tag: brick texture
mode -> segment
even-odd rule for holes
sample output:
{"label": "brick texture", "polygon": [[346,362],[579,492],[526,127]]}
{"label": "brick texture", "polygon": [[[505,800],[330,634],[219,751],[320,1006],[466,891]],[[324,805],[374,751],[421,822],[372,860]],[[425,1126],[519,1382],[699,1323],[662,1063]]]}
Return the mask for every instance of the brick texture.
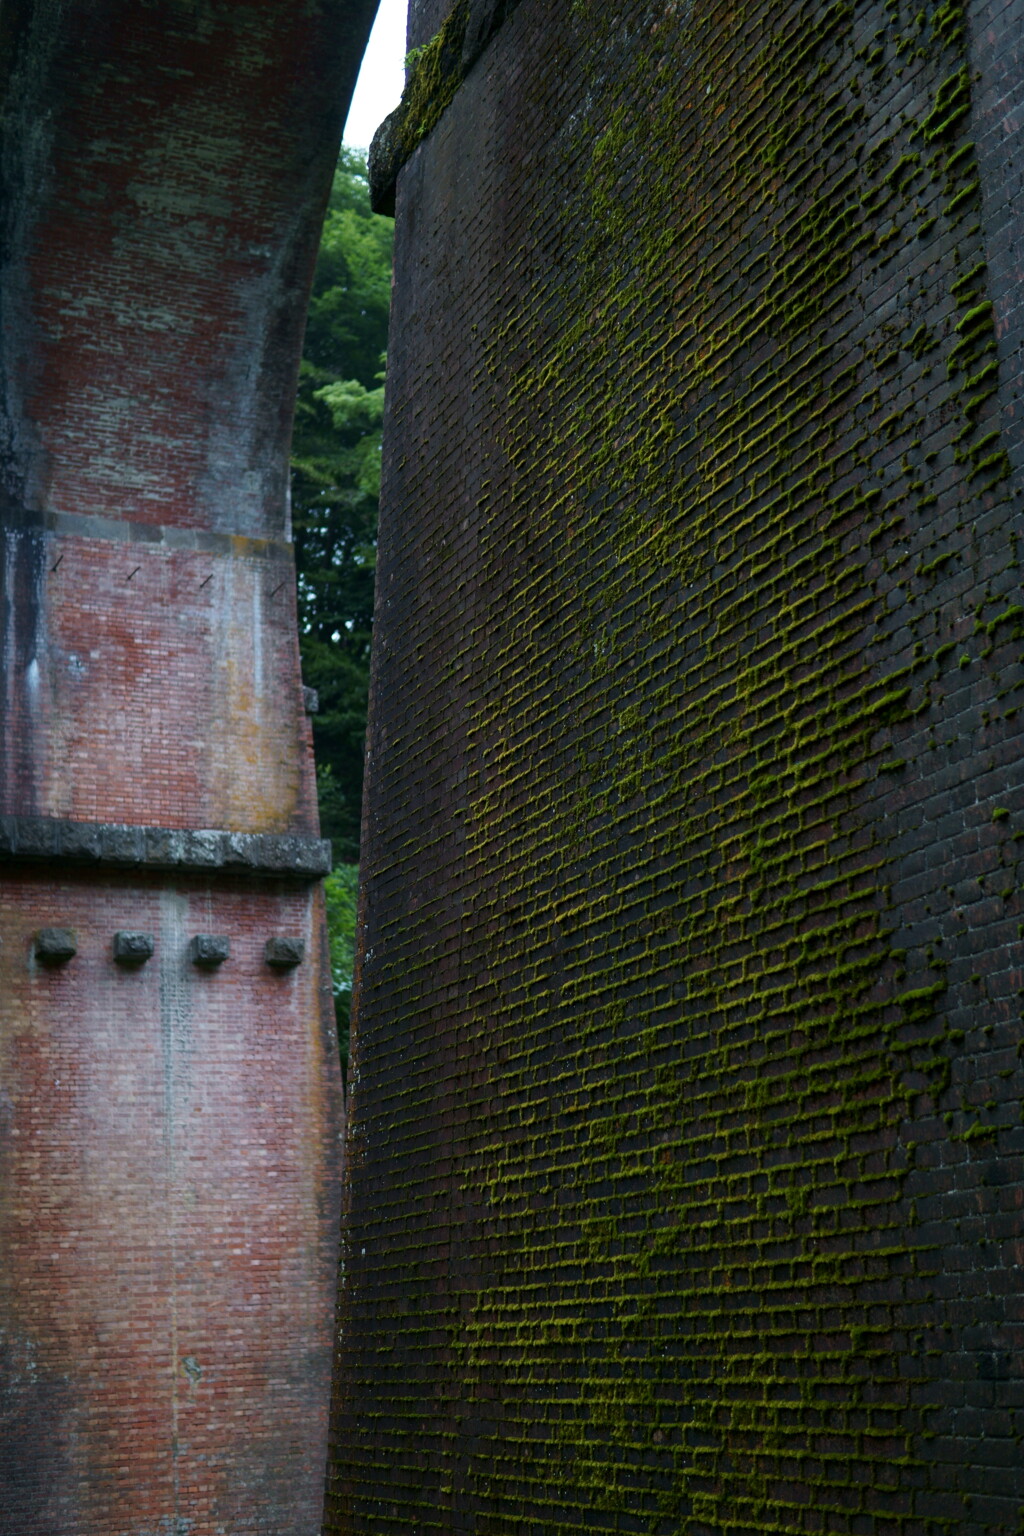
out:
{"label": "brick texture", "polygon": [[[308,286],[344,112],[375,7],[372,0],[198,0],[10,0],[0,20],[0,313],[0,806],[6,845],[0,887],[0,1534],[13,1536],[315,1536],[321,1523],[341,1169],[342,1093],[325,937],[312,750],[299,666],[287,491],[288,438]],[[48,963],[35,955],[39,929],[71,930],[77,953]],[[275,936],[303,941],[298,965],[271,967],[264,947]],[[152,935],[152,957],[115,959],[115,932]],[[200,934],[229,940],[219,964],[193,964],[191,941]],[[38,856],[62,845],[78,862]],[[290,847],[304,869],[281,867]]]}
{"label": "brick texture", "polygon": [[408,19],[408,40],[410,48],[422,47],[428,43],[441,27],[451,8],[447,0],[410,0]]}
{"label": "brick texture", "polygon": [[395,300],[389,378],[344,1262],[327,1531],[504,1536],[599,1531],[724,1536],[833,1532],[859,1536],[1012,1536],[1024,1505],[1020,881],[1021,652],[1017,125],[1023,6],[942,5],[521,0],[398,178]]}
{"label": "brick texture", "polygon": [[[0,1235],[5,1261],[0,1283],[0,1425],[0,1531],[20,1536],[66,1531],[97,1536],[165,1532],[313,1533],[319,1529],[326,1422],[325,1366],[329,1363],[340,1089],[333,1035],[320,993],[329,984],[319,946],[321,907],[303,891],[110,877],[105,883],[78,871],[59,882],[6,874],[0,904],[3,1031],[0,1047]],[[48,967],[32,958],[33,933],[53,921],[74,931],[78,952],[67,964]],[[311,960],[284,974],[263,963],[264,941],[280,932],[304,937]],[[156,938],[154,957],[134,969],[114,962],[111,939],[118,929],[142,930]],[[210,970],[189,961],[188,944],[195,933],[220,933],[230,940],[229,958]]]}

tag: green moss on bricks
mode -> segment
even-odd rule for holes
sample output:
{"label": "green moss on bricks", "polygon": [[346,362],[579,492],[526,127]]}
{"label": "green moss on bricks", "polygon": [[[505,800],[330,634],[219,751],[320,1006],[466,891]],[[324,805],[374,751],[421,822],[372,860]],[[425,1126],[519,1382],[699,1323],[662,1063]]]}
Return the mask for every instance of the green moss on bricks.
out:
{"label": "green moss on bricks", "polygon": [[395,135],[404,158],[408,158],[435,125],[453,98],[463,77],[462,55],[469,12],[469,0],[459,0],[436,35],[418,51],[402,99]]}
{"label": "green moss on bricks", "polygon": [[[612,609],[626,604],[626,593],[649,581],[657,592],[661,570],[685,580],[698,573],[696,562],[680,545],[678,519],[674,539],[636,505],[660,500],[665,451],[677,440],[670,422],[650,413],[642,425],[625,426],[614,397],[616,364],[610,362],[627,354],[625,341],[639,288],[607,277],[607,245],[640,234],[621,266],[656,275],[664,258],[661,230],[647,254],[645,220],[630,218],[620,185],[637,133],[628,107],[618,107],[594,145],[585,186],[595,238],[588,248],[584,280],[602,295],[602,332],[592,337],[583,326],[568,329],[554,364],[550,355],[518,378],[513,398],[514,413],[536,398],[562,399],[579,373],[602,382],[592,394],[586,429],[590,469],[583,492],[585,499],[607,494],[609,475],[637,509],[619,519],[618,576],[612,580]],[[751,817],[770,817],[774,826],[800,825],[799,804],[836,805],[836,788],[828,789],[828,767],[839,747],[853,764],[867,761],[871,734],[907,718],[910,690],[896,678],[863,688],[860,700],[830,699],[826,686],[818,699],[811,681],[791,695],[792,725],[788,728],[785,705],[775,704],[774,754],[764,759],[765,772],[750,775],[745,793],[739,782],[722,831],[723,857],[739,874],[743,904],[758,912],[767,904],[796,899],[784,886],[794,859],[793,832],[782,830],[768,836],[758,826],[745,833]],[[838,1003],[842,1013],[822,1034],[851,1041],[851,1053],[843,1062],[851,1073],[848,1112],[854,1113],[858,1092],[886,1076],[866,1055],[861,1061],[853,1043],[862,1029],[865,1043],[874,1038],[870,1005],[860,999],[885,961],[886,947],[878,932],[864,954],[846,952],[864,918],[858,913],[804,935],[789,959],[772,964],[764,952],[760,980],[765,1025],[795,1013],[811,1032],[825,1024],[810,999],[826,997]],[[792,336],[793,349],[820,309],[822,298],[850,269],[844,247],[857,232],[854,218],[833,205],[817,205],[782,243],[776,265],[778,293],[758,311],[737,315],[733,332],[716,338],[695,360],[701,385],[714,389],[718,376],[766,335]],[[705,639],[692,675],[698,685],[704,670],[729,680],[712,706],[699,740],[720,740],[739,761],[753,755],[753,700],[786,698],[785,668],[777,658],[806,619],[798,607],[790,618],[780,602],[770,645],[743,649],[724,593],[720,617]],[[616,1285],[628,1290],[636,1277],[671,1259],[678,1267],[700,1198],[680,1199],[680,1155],[686,1144],[687,1104],[700,1103],[702,1076],[710,1082],[723,1066],[709,1048],[696,1081],[673,1072],[655,1078],[665,1103],[654,1111],[657,1122],[674,1128],[674,1155],[654,1165],[675,1218],[649,1249],[629,1258],[631,1245],[621,1233],[614,1243],[605,1230],[601,1247],[615,1267]],[[613,1450],[623,1451],[636,1436],[630,1420],[641,1422],[649,1396],[622,1384],[630,1346],[628,1328],[606,1356],[603,1375],[591,1347],[589,1384],[578,1399],[604,1451],[589,1451],[585,1487],[600,1500],[592,1508],[621,1510],[625,1487]],[[789,1125],[800,1166],[813,1167],[801,1122],[811,1097],[826,1085],[804,1071],[808,1093],[794,1093],[797,1074],[755,1080],[744,1088],[744,1103],[764,1126]],[[743,435],[742,418],[725,409],[704,446],[706,476],[686,507],[689,541],[700,543],[703,529],[715,525],[718,488],[728,482],[730,458]],[[700,908],[685,914],[679,928],[685,951],[698,947],[707,960],[691,979],[689,994],[707,1020],[720,1016],[730,992],[727,963],[719,957],[724,945]],[[751,533],[765,548],[765,570],[771,569],[772,516],[785,543],[786,524],[829,489],[826,455],[812,473],[799,478]],[[752,1498],[754,1480],[747,1480],[745,1496],[732,1481],[728,1508],[767,1527],[788,1528],[786,1514],[769,1494],[767,1477]],[[551,431],[539,454],[532,445],[513,443],[513,460],[544,480],[571,451],[571,440]],[[827,1212],[815,1210],[809,1190],[788,1188],[781,1193],[777,1219],[815,1224],[828,1220]],[[764,1360],[738,1352],[722,1387],[736,1400],[745,1383],[764,1371]],[[786,1441],[771,1413],[745,1402],[745,1422],[767,1448]],[[786,485],[790,440],[782,421],[757,449],[771,456],[774,441],[780,487]],[[908,1022],[924,1020],[939,994],[928,988],[905,999]],[[602,1143],[602,1157],[623,1169],[625,1130],[616,1133],[610,1124]],[[741,905],[731,919],[756,958],[763,952]],[[766,157],[771,167],[790,168],[785,134],[778,133]],[[725,1495],[702,1494],[702,1516],[712,1523],[721,1521]],[[785,418],[794,424],[804,421],[813,392],[798,393]],[[750,736],[740,733],[731,719],[742,699],[751,711]],[[627,737],[640,726],[640,713],[633,704],[620,717],[620,732]],[[677,1494],[665,1504],[669,1513],[682,1507],[677,1500],[692,1496],[692,1483],[681,1474]],[[648,802],[657,794],[658,757],[648,756]],[[825,545],[824,569],[840,569],[839,545]],[[674,177],[678,164],[666,132],[664,171]],[[723,1441],[713,1410],[702,1421],[715,1444]],[[879,492],[858,487],[859,504],[867,511]],[[709,300],[697,282],[697,306],[688,311],[689,322]],[[824,22],[825,35],[845,17],[839,7]],[[821,785],[820,795],[801,800],[806,784]],[[806,1002],[791,981],[795,970],[806,990]],[[676,397],[665,391],[665,411],[674,413]],[[899,225],[887,225],[887,242],[898,239]],[[626,780],[635,786],[637,776],[627,769]],[[775,81],[772,98],[785,96]],[[904,1102],[894,1088],[892,1103]],[[817,1275],[825,1283],[827,1267]]]}
{"label": "green moss on bricks", "polygon": [[[407,59],[409,73],[399,106],[382,124],[374,139],[369,158],[370,197],[375,212],[394,213],[395,184],[399,171],[433,129],[453,100],[473,61],[466,49],[470,7],[469,0],[455,0],[455,4],[439,30],[429,42],[411,52]],[[506,0],[504,11],[511,10],[515,0]]]}
{"label": "green moss on bricks", "polygon": [[950,134],[970,111],[970,82],[968,67],[964,64],[957,72],[942,83],[936,93],[933,109],[922,122],[922,132],[927,142],[934,142]]}
{"label": "green moss on bricks", "polygon": [[[368,984],[378,1012],[366,1059],[390,1082],[356,1151],[378,1293],[360,1269],[352,1294],[368,1342],[349,1374],[385,1411],[356,1424],[352,1476],[382,1531],[475,1523],[492,1536],[531,1522],[550,1536],[589,1527],[783,1536],[860,1527],[916,1536],[932,1465],[922,1438],[938,1369],[923,1344],[943,1307],[929,1294],[936,1226],[914,1203],[945,1120],[961,1135],[982,1113],[953,1106],[962,1038],[945,1024],[965,1006],[942,885],[925,890],[927,944],[909,916],[902,852],[932,813],[928,778],[944,769],[946,697],[980,695],[1022,620],[981,531],[999,502],[998,369],[974,204],[977,157],[965,133],[962,7],[892,5],[878,38],[862,38],[851,6],[796,6],[766,26],[764,10],[648,12],[578,0],[560,52],[493,62],[515,166],[497,187],[508,247],[490,255],[475,208],[433,202],[427,163],[415,258],[446,295],[427,315],[446,366],[419,372],[397,480],[405,564],[393,570],[387,603],[419,618],[427,694],[399,677],[386,772],[404,772],[376,894],[393,917]],[[964,814],[1002,858],[1014,843],[987,799]],[[918,119],[894,117],[875,141],[897,66]],[[382,1296],[414,1293],[418,1309],[372,1320]],[[986,649],[949,621],[974,612]]]}

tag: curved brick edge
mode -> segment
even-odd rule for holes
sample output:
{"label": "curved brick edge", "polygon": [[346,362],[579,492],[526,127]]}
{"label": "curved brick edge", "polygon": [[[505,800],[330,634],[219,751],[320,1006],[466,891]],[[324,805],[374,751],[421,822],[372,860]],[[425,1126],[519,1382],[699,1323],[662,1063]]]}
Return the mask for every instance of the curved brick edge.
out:
{"label": "curved brick edge", "polygon": [[257,876],[284,876],[312,881],[320,879],[331,871],[331,844],[328,840],[287,834],[251,834],[209,829],[184,830],[103,823],[86,823],[56,818],[0,816],[0,862],[30,859],[140,869],[195,871]]}
{"label": "curved brick edge", "polygon": [[519,0],[456,0],[444,23],[432,40],[418,51],[398,107],[383,121],[373,138],[367,161],[372,211],[394,217],[396,184],[399,171],[436,124],[494,33],[516,6]]}

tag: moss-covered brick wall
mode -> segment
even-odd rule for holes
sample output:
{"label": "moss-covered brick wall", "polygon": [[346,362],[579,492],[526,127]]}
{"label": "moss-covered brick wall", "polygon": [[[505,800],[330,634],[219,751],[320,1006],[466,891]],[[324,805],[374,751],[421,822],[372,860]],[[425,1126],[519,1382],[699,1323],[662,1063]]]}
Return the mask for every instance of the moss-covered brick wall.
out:
{"label": "moss-covered brick wall", "polygon": [[347,1536],[556,1536],[579,1531],[698,1536],[1007,1536],[1024,1530],[1024,1268],[1020,893],[1024,607],[1020,569],[1018,219],[1013,199],[1024,8],[928,0],[520,0],[397,179],[398,240],[365,851],[366,878],[328,1531]]}

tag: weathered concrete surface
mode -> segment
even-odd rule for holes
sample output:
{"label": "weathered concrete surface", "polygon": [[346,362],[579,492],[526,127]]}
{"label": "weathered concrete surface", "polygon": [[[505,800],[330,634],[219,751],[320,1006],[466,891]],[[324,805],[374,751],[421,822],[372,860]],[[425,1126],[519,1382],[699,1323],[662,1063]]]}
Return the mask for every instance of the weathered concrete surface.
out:
{"label": "weathered concrete surface", "polygon": [[[340,1168],[341,1092],[318,879],[330,854],[318,835],[311,743],[298,660],[287,492],[287,442],[307,290],[342,120],[376,4],[365,0],[6,0],[0,7],[0,847],[0,1507],[1,1536],[311,1536],[319,1529]],[[283,971],[266,963],[267,940],[302,941],[302,961]],[[192,963],[197,934],[228,942],[219,965]],[[140,947],[116,961],[115,933],[152,935],[152,957]],[[59,954],[36,953],[43,929],[70,933]]]}

